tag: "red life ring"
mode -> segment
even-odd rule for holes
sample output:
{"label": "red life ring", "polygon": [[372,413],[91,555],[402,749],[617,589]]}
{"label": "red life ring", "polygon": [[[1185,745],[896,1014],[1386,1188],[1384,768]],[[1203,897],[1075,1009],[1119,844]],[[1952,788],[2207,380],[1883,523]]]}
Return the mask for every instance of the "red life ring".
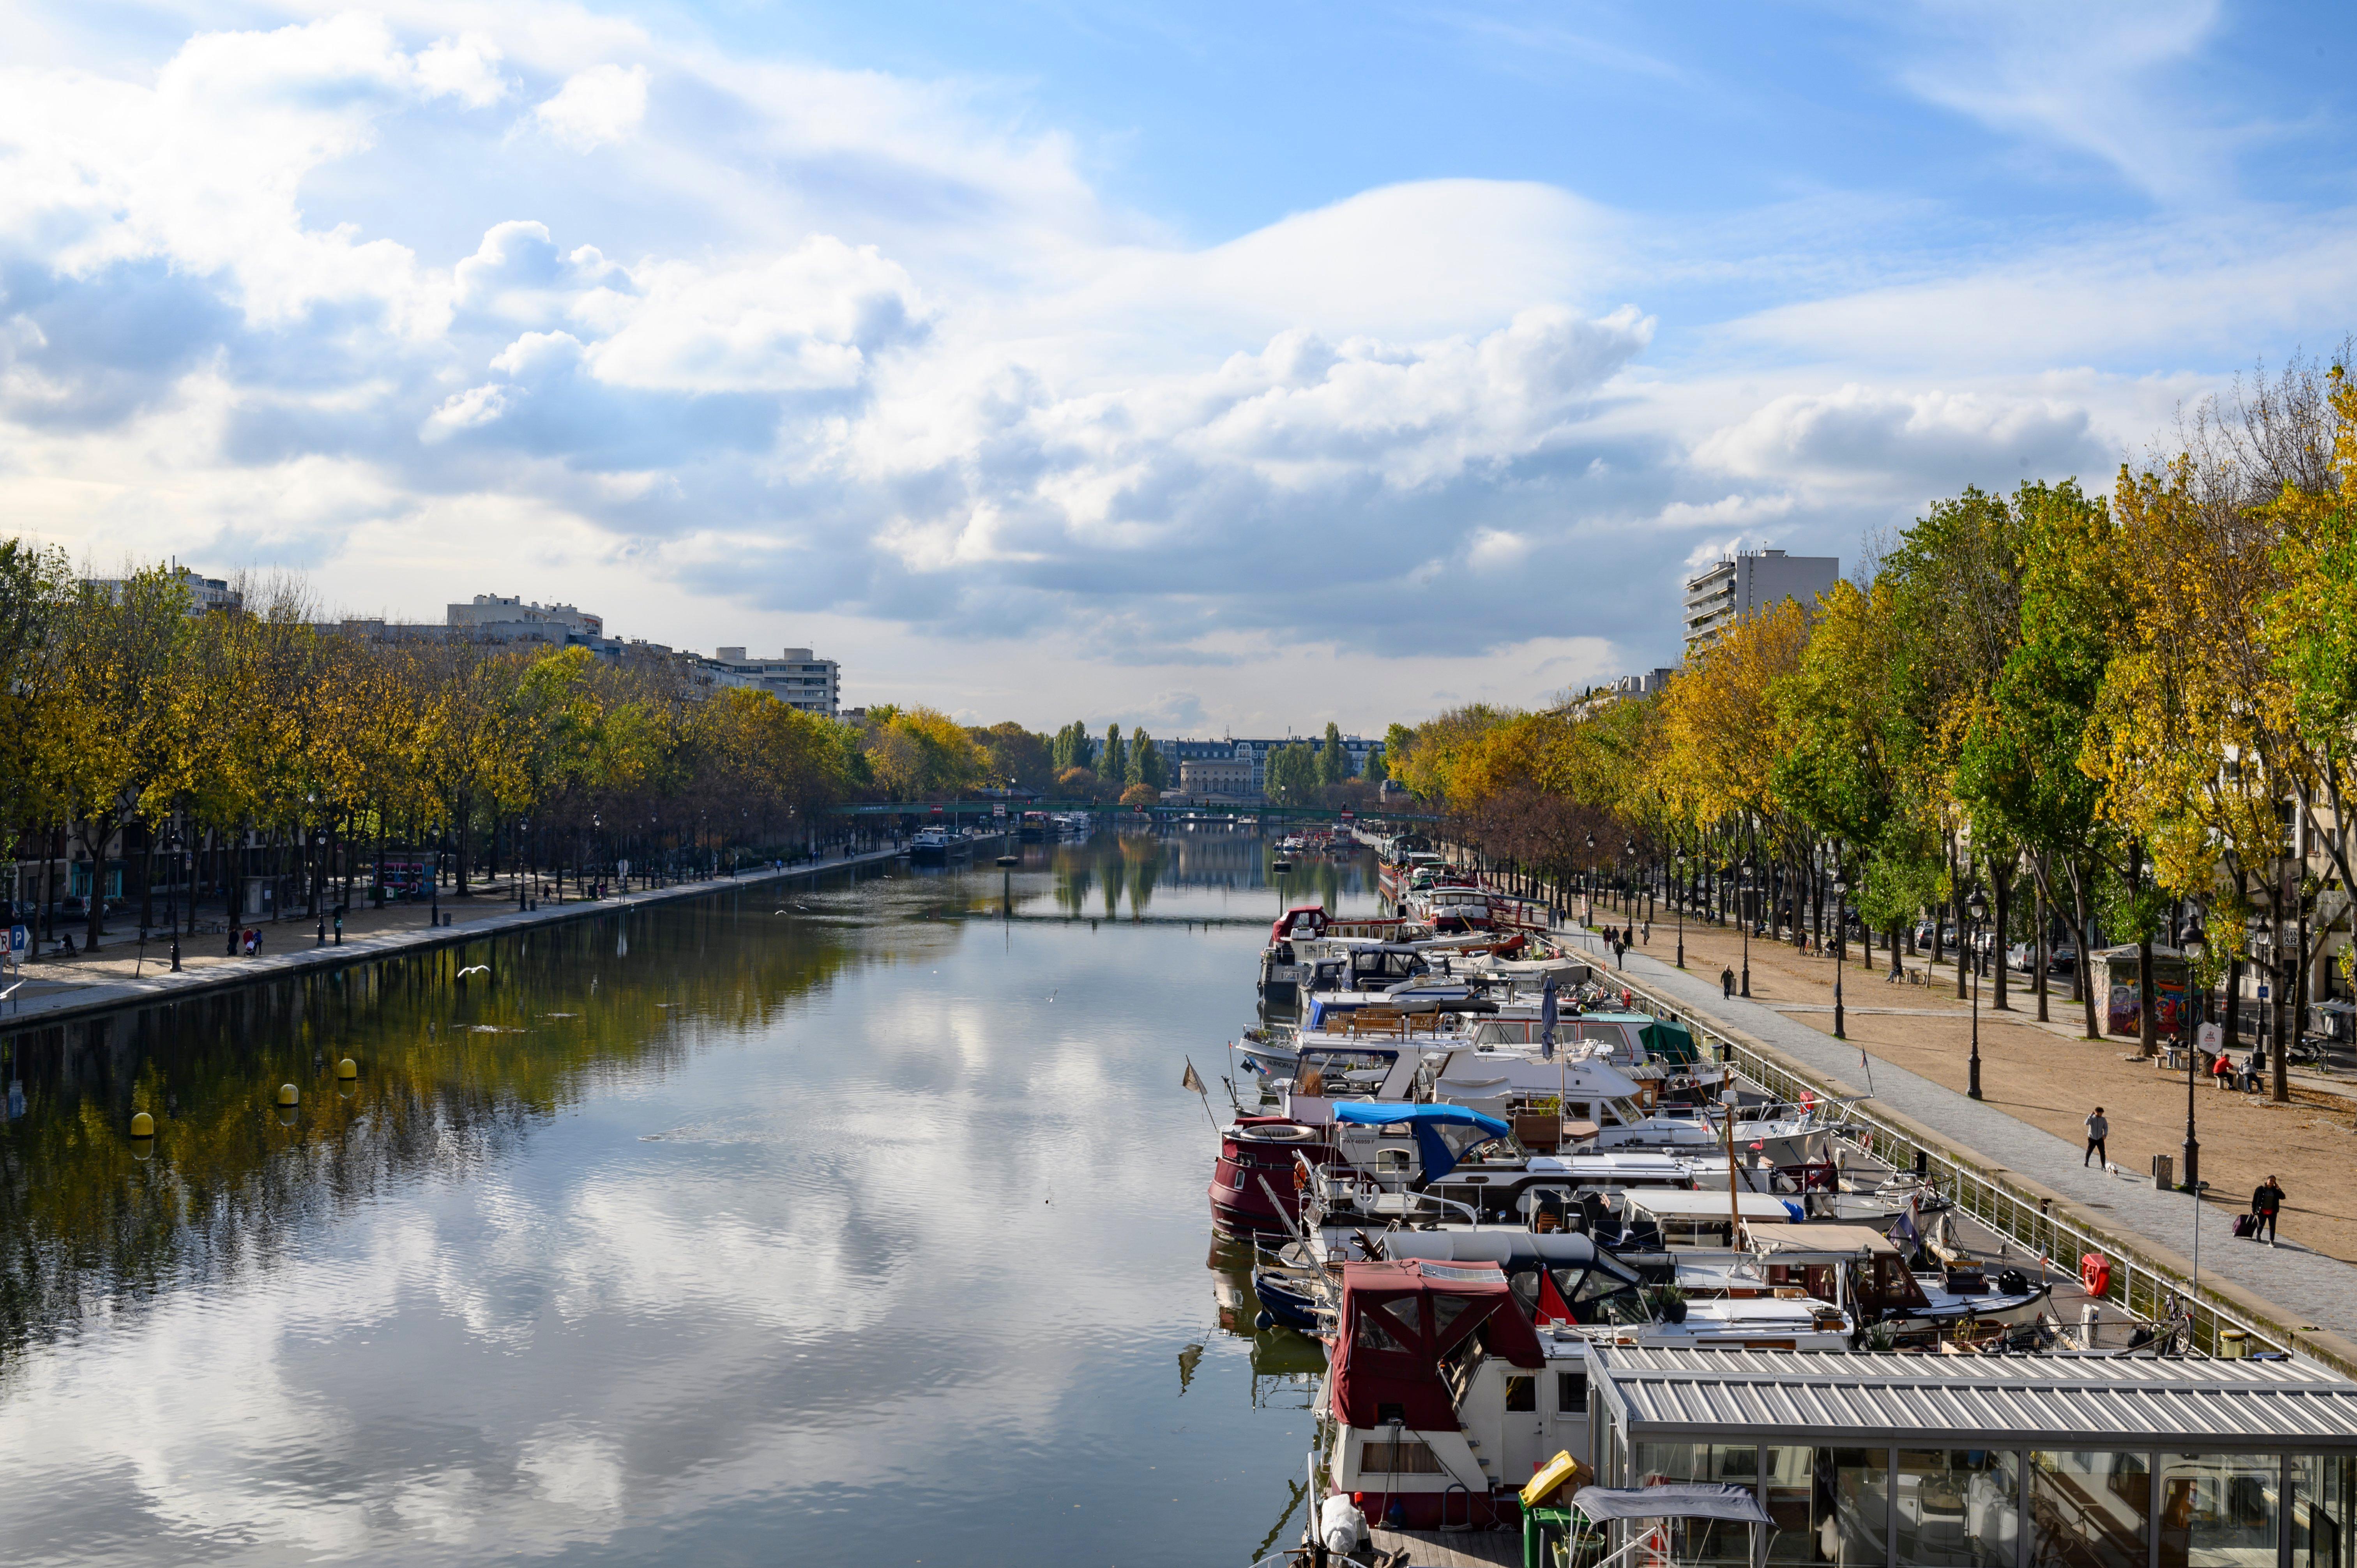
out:
{"label": "red life ring", "polygon": [[1298,1192],[1306,1190],[1309,1184],[1309,1174],[1307,1165],[1297,1160],[1293,1168],[1293,1183],[1295,1190]]}
{"label": "red life ring", "polygon": [[2080,1264],[2080,1277],[2085,1292],[2092,1296],[2102,1296],[2107,1294],[2111,1274],[2111,1266],[2108,1258],[2099,1252],[2090,1252],[2083,1255]]}

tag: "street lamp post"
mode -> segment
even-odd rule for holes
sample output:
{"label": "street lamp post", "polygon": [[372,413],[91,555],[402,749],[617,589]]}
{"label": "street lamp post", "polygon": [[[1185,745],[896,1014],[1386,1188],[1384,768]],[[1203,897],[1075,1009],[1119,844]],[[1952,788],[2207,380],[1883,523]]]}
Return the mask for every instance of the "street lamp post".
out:
{"label": "street lamp post", "polygon": [[1587,886],[1584,897],[1586,923],[1592,925],[1596,877],[1595,865],[1596,841],[1593,832],[1585,835],[1585,846],[1587,854],[1586,876]]}
{"label": "street lamp post", "polygon": [[[171,972],[182,972],[182,962],[177,907],[179,878],[176,877],[167,891],[167,923],[171,931],[169,956]],[[177,827],[167,827],[167,854],[184,868],[192,862],[181,850],[181,843]]]}
{"label": "street lamp post", "polygon": [[1739,895],[1742,942],[1740,994],[1747,999],[1751,996],[1748,953],[1749,937],[1753,918],[1752,906],[1756,860],[1748,854],[1740,865]]}
{"label": "street lamp post", "polygon": [[2188,1068],[2188,1091],[2186,1133],[2182,1150],[2185,1189],[2199,1200],[2200,1187],[2199,1169],[2200,1148],[2196,1133],[2197,1039],[2194,983],[2196,971],[2206,950],[2206,937],[2196,919],[2179,943],[2187,958],[2188,1009],[2180,1026]]}
{"label": "street lamp post", "polygon": [[1837,865],[1832,886],[1836,896],[1835,938],[1834,950],[1835,961],[1834,1024],[1833,1037],[1846,1040],[1844,997],[1844,964],[1842,961],[1842,939],[1846,929],[1846,896],[1849,888],[1846,874]]}
{"label": "street lamp post", "polygon": [[1686,857],[1683,849],[1673,855],[1674,873],[1679,885],[1674,889],[1673,901],[1678,921],[1675,965],[1682,970],[1685,967],[1683,936],[1683,922],[1684,901],[1684,879]]}
{"label": "street lamp post", "polygon": [[1971,1054],[1968,1068],[1968,1097],[1976,1100],[1983,1099],[1977,1013],[1980,990],[1980,969],[1978,961],[1979,929],[1989,912],[1986,894],[1976,887],[1967,901],[1966,911],[1973,928],[1968,939],[1973,967]]}

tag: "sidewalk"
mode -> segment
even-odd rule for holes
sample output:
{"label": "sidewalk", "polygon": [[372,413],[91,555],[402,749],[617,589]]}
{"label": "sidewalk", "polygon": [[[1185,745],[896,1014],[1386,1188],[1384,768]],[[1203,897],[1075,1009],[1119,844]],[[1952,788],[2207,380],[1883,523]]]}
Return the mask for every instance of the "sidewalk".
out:
{"label": "sidewalk", "polygon": [[[2072,1199],[2156,1247],[2190,1258],[2193,1251],[2192,1201],[2185,1196],[2156,1190],[2147,1176],[2116,1176],[2081,1166],[2081,1148],[1985,1100],[1979,1101],[1865,1048],[1857,1041],[1839,1041],[1775,1005],[1721,995],[1716,978],[1631,951],[1626,973],[1695,1015],[1770,1045],[1819,1073],[1869,1090],[1873,1100],[1942,1133],[1989,1165],[2026,1177]],[[2231,1219],[2244,1208],[2239,1192],[2227,1190],[2201,1208],[2200,1260],[2205,1280],[2216,1276],[2277,1305],[2298,1324],[2346,1334],[2357,1326],[2357,1265],[2290,1243],[2269,1249],[2231,1236]],[[1695,958],[1689,928],[1689,964]]]}
{"label": "sidewalk", "polygon": [[181,936],[183,972],[169,970],[170,936],[151,930],[142,960],[135,932],[112,931],[96,953],[36,961],[5,983],[17,986],[0,1008],[0,1028],[54,1023],[113,1008],[175,1000],[197,993],[267,981],[668,901],[702,897],[721,889],[810,876],[894,860],[903,851],[888,848],[778,868],[763,868],[597,899],[544,900],[537,910],[516,910],[514,880],[477,885],[472,898],[444,897],[440,909],[452,922],[437,929],[425,926],[428,906],[412,903],[381,910],[356,908],[347,915],[341,944],[316,945],[317,917],[288,918],[275,924],[248,917],[242,924],[264,932],[264,949],[253,958],[226,956],[223,931]]}

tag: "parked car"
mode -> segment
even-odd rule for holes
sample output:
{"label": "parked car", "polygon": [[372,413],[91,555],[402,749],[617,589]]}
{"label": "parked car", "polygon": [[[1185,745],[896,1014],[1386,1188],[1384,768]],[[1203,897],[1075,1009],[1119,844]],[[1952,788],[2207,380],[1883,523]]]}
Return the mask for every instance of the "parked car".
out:
{"label": "parked car", "polygon": [[[1918,921],[1913,935],[1919,950],[1928,950],[1933,940],[1934,928],[1931,920]],[[1953,950],[1958,943],[1957,930],[1953,923],[1942,923],[1938,929],[1943,951]]]}
{"label": "parked car", "polygon": [[2075,970],[2077,963],[2077,953],[2073,947],[2067,945],[2056,947],[2050,954],[2049,962],[2050,973],[2069,974]]}
{"label": "parked car", "polygon": [[2008,969],[2024,973],[2032,972],[2036,963],[2036,950],[2034,942],[2018,942],[2008,947],[2006,953],[2006,962]]}

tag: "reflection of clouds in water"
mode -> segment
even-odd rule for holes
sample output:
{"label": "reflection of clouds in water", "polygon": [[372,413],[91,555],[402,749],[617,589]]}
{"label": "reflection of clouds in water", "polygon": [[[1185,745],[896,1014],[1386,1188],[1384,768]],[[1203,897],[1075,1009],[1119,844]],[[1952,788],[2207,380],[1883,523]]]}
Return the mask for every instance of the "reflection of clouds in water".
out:
{"label": "reflection of clouds in water", "polygon": [[615,1444],[601,1437],[566,1430],[534,1435],[524,1443],[517,1462],[518,1470],[534,1483],[542,1498],[561,1508],[597,1517],[601,1523],[620,1512],[624,1498],[622,1469]]}
{"label": "reflection of clouds in water", "polygon": [[1129,1457],[1146,1438],[1118,1369],[1153,1345],[1157,1389],[1168,1376],[1157,1337],[1191,1337],[1209,1309],[1200,1277],[1208,1127],[1176,1085],[1180,1051],[1248,1006],[1252,931],[1219,940],[1033,929],[1007,954],[971,925],[879,930],[874,944],[942,967],[930,985],[894,964],[859,964],[750,1029],[705,1015],[667,1026],[717,1048],[638,1070],[591,1070],[597,1088],[515,1152],[465,1161],[305,1231],[280,1264],[205,1291],[166,1291],[144,1312],[87,1321],[73,1339],[22,1359],[0,1413],[0,1464],[16,1485],[0,1506],[0,1536],[67,1540],[57,1521],[102,1517],[151,1557],[485,1559],[617,1540],[627,1528],[739,1530],[738,1508],[808,1522],[921,1482],[927,1531],[985,1528],[1030,1541],[1006,1499]]}

